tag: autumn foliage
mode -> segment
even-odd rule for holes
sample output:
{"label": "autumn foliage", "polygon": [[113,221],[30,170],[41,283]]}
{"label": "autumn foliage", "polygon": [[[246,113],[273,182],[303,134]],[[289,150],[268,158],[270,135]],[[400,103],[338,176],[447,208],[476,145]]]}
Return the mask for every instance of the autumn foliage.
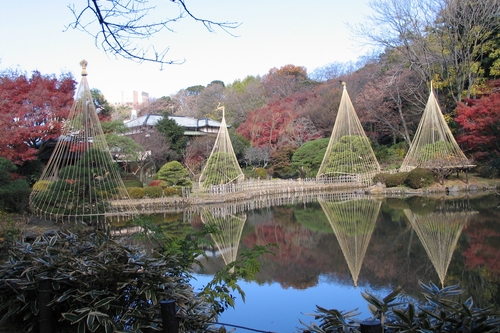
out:
{"label": "autumn foliage", "polygon": [[483,160],[500,155],[500,92],[498,88],[500,85],[500,81],[495,81],[490,84],[490,91],[477,99],[468,99],[458,105],[455,121],[461,126],[462,133],[457,137],[457,141],[464,147],[466,151],[472,153],[477,160]]}
{"label": "autumn foliage", "polygon": [[36,159],[37,148],[42,142],[59,136],[63,122],[68,115],[72,104],[76,83],[70,74],[63,74],[58,78],[52,75],[43,75],[36,71],[32,73],[31,77],[14,71],[0,73],[0,127],[2,131],[0,138],[0,156],[5,158],[19,165],[26,161]]}
{"label": "autumn foliage", "polygon": [[321,133],[315,129],[314,125],[309,118],[300,117],[301,111],[307,103],[316,97],[310,93],[298,93],[282,99],[276,99],[270,102],[266,106],[248,112],[246,121],[238,127],[237,132],[249,140],[254,147],[269,147],[273,151],[282,146],[287,145],[291,145],[299,147],[304,143],[321,137]]}

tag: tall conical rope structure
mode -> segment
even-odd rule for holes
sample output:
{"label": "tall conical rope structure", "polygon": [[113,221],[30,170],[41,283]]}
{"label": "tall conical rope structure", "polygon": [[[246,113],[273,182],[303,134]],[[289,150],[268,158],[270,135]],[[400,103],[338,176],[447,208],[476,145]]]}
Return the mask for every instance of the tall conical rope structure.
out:
{"label": "tall conical rope structure", "polygon": [[233,148],[229,135],[225,118],[225,111],[224,106],[219,106],[216,110],[222,110],[222,119],[218,134],[211,153],[200,176],[199,182],[200,188],[208,188],[212,185],[220,185],[224,184],[235,183],[244,179],[244,175],[239,164],[235,154]]}
{"label": "tall conical rope structure", "polygon": [[342,182],[357,182],[366,185],[371,184],[374,175],[380,172],[380,166],[375,155],[369,139],[366,135],[352,103],[346,89],[346,85],[343,81],[343,90],[340,104],[334,126],[327,149],[320,167],[317,174],[317,178],[329,178],[338,179]]}
{"label": "tall conical rope structure", "polygon": [[45,219],[61,222],[102,222],[106,217],[127,218],[139,214],[130,199],[119,172],[119,166],[114,162],[107,143],[96,111],[87,80],[87,61],[82,60],[80,64],[82,68],[82,77],[73,104],[51,156],[39,180],[34,184],[30,198],[30,208],[35,215]]}

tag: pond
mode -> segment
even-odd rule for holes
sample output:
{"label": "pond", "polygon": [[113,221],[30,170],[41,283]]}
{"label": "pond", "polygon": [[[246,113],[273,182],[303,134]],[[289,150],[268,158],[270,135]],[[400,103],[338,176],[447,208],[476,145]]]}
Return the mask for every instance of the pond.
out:
{"label": "pond", "polygon": [[[277,244],[274,255],[266,255],[260,259],[261,268],[254,281],[244,281],[240,283],[246,294],[245,302],[236,294],[236,306],[223,313],[220,322],[268,332],[294,332],[305,327],[298,320],[310,323],[314,317],[304,315],[316,311],[316,305],[341,310],[359,309],[359,319],[367,319],[370,314],[361,293],[366,291],[382,297],[398,286],[403,286],[404,298],[422,300],[419,281],[444,286],[458,283],[467,289],[466,294],[472,296],[477,306],[500,305],[500,197],[494,193],[485,195],[438,196],[434,197],[374,198],[362,195],[338,196],[320,196],[318,201],[236,212],[228,208],[203,208],[200,213],[190,217],[192,226],[198,227],[203,223],[214,223],[220,226],[221,234],[213,237],[218,249],[209,253],[210,259],[203,262],[204,271],[196,271],[194,284],[197,288],[205,285],[216,271],[235,258],[238,253],[255,245]],[[237,327],[237,331],[248,331]]]}

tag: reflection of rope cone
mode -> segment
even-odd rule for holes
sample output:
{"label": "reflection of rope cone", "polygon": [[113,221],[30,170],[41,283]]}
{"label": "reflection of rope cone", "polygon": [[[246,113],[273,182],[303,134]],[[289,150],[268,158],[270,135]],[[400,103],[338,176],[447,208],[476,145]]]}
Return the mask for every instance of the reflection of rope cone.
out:
{"label": "reflection of rope cone", "polygon": [[218,233],[212,234],[211,236],[223,258],[226,265],[230,264],[236,260],[239,245],[243,228],[247,218],[246,213],[229,214],[223,209],[213,209],[207,208],[202,211],[201,216],[202,222],[208,225],[215,226],[217,227]]}
{"label": "reflection of rope cone", "polygon": [[318,198],[320,204],[329,221],[343,252],[353,279],[354,286],[357,286],[358,278],[369,242],[374,229],[381,205],[381,201],[372,199],[357,199],[341,202],[328,202]]}
{"label": "reflection of rope cone", "polygon": [[420,215],[413,213],[410,209],[405,209],[404,211],[412,226],[416,232],[430,259],[436,270],[443,288],[447,272],[450,263],[459,238],[463,228],[468,223],[468,219],[476,212],[436,212],[424,215]]}

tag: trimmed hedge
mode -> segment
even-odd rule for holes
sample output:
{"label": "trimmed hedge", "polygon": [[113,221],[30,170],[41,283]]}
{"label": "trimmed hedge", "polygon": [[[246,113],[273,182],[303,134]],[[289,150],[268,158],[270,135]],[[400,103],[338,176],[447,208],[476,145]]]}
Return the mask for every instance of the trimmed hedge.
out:
{"label": "trimmed hedge", "polygon": [[256,177],[257,177],[261,179],[266,179],[267,177],[267,170],[263,168],[259,167],[254,170]]}
{"label": "trimmed hedge", "polygon": [[128,193],[131,199],[139,199],[144,198],[145,194],[145,192],[144,188],[140,187],[129,187],[128,189],[127,187]]}
{"label": "trimmed hedge", "polygon": [[408,173],[408,176],[406,180],[406,185],[414,189],[417,189],[425,187],[432,185],[435,181],[434,176],[431,170],[420,168],[416,168],[414,169]]}
{"label": "trimmed hedge", "polygon": [[143,188],[146,196],[149,198],[159,198],[163,196],[163,189],[159,186],[147,186]]}
{"label": "trimmed hedge", "polygon": [[387,187],[394,187],[404,185],[406,181],[408,174],[408,172],[399,172],[392,174],[388,174],[386,177],[385,183]]}
{"label": "trimmed hedge", "polygon": [[164,195],[168,197],[177,196],[178,196],[182,195],[181,190],[181,188],[171,187],[166,187],[168,188],[164,188],[163,191]]}

